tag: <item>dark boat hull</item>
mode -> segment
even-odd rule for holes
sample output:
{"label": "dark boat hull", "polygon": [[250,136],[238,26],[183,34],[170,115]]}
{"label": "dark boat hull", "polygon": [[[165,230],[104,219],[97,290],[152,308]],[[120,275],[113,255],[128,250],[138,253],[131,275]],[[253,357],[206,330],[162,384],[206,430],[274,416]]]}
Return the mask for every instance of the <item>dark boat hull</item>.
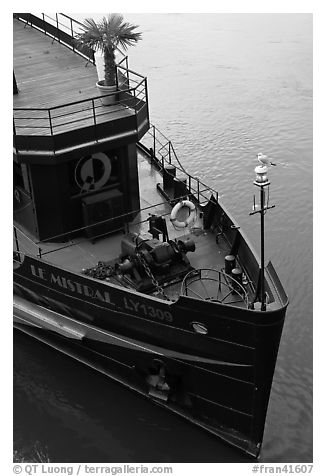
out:
{"label": "dark boat hull", "polygon": [[[15,96],[14,119],[14,216],[18,227],[14,227],[15,252],[14,258],[15,322],[17,328],[99,370],[206,429],[248,454],[257,457],[261,446],[269,397],[287,303],[287,298],[271,264],[262,266],[240,228],[219,202],[218,193],[186,172],[175,153],[172,143],[154,125],[150,126],[146,77],[129,70],[127,56],[116,67],[117,96],[115,107],[104,107],[90,86],[97,75],[95,69],[85,74],[84,60],[94,62],[93,50],[80,49],[73,35],[82,26],[63,14],[71,26],[70,35],[58,28],[58,13],[54,25],[31,14],[15,14],[25,25],[15,22],[15,34],[17,38],[16,73],[23,86]],[[174,225],[189,225],[190,216],[182,223],[172,217],[169,233],[164,217],[176,213],[175,204],[181,200],[192,211],[197,208],[198,215],[190,242],[182,241],[183,236],[174,232]],[[197,298],[189,297],[187,286],[195,276],[203,286],[202,274],[208,267],[219,279],[210,279],[214,291],[205,295],[192,291]],[[118,244],[116,236],[99,246],[101,258],[84,259],[90,250],[80,246],[120,230],[124,230],[124,238]],[[113,273],[105,276],[108,282],[95,279],[78,268],[107,259]],[[76,92],[62,76],[68,52],[62,49],[63,44],[82,56],[69,56],[71,82],[82,74],[85,86]],[[229,274],[223,272],[227,254],[235,257],[246,284],[237,269],[238,283],[231,285]],[[59,260],[52,254],[54,265],[40,258],[56,252],[49,244],[64,243]],[[44,49],[48,52],[46,65],[51,65],[51,82],[44,81]],[[153,240],[139,239],[147,224]],[[33,54],[27,58],[20,48],[26,42]],[[65,254],[65,248],[78,244],[76,254]],[[189,261],[185,254],[196,249],[195,257]],[[149,294],[170,292],[162,299]],[[147,130],[149,135],[145,140],[146,146],[139,143]],[[219,294],[223,284],[228,288],[223,295]],[[48,87],[53,91],[52,100],[48,99]],[[239,289],[240,301],[232,299]],[[154,242],[161,233],[163,243]],[[78,242],[80,234],[88,238]]]}
{"label": "dark boat hull", "polygon": [[[88,364],[210,431],[224,440],[255,458],[259,454],[271,385],[285,314],[285,308],[264,313],[263,320],[260,312],[202,301],[182,296],[175,302],[167,302],[126,289],[104,283],[65,271],[36,258],[26,256],[15,272],[14,288],[18,299],[15,313],[16,327],[45,342],[56,342],[56,347],[71,348],[66,353],[76,355],[79,360],[88,360]],[[191,327],[191,322],[201,322],[208,330],[207,335],[196,334]]]}

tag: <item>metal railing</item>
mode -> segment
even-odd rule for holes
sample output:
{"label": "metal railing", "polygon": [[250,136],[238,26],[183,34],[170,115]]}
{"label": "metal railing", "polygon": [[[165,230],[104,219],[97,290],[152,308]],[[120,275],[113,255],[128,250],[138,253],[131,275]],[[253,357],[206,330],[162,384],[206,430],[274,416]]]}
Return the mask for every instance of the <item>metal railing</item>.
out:
{"label": "metal railing", "polygon": [[[169,216],[171,211],[165,211],[164,208],[167,202],[163,201],[140,209],[134,210],[100,221],[56,235],[46,238],[41,241],[35,241],[28,237],[21,229],[14,225],[13,227],[15,251],[18,255],[26,253],[42,258],[46,255],[52,254],[67,248],[73,247],[89,241],[89,237],[80,237],[86,232],[93,228],[95,229],[101,226],[116,222],[118,218],[124,218],[124,224],[123,229],[124,233],[128,233],[132,231],[139,231],[144,225],[148,224],[148,218],[142,218],[143,213],[150,215],[160,213],[160,216]],[[92,240],[96,240],[102,238],[108,234],[108,230],[104,233],[92,234]],[[115,229],[110,229],[110,233],[116,232],[122,230],[121,225]],[[58,246],[54,244],[56,242],[65,241],[70,241]],[[49,242],[53,243],[53,248],[49,250]],[[42,242],[47,243],[42,247]],[[71,241],[72,237],[76,237]],[[181,198],[186,198],[186,196]]]}
{"label": "metal railing", "polygon": [[146,148],[148,152],[150,152],[152,160],[162,174],[165,173],[170,174],[167,165],[173,165],[181,178],[187,177],[187,188],[189,191],[200,204],[206,203],[210,198],[212,194],[216,196],[218,192],[202,182],[199,178],[192,175],[184,168],[179,159],[172,143],[157,127],[152,124],[151,123],[150,128],[146,134],[142,139],[142,143]]}
{"label": "metal railing", "polygon": [[[98,141],[96,127],[106,115],[117,111],[115,107],[103,108],[101,102],[101,95],[91,98],[49,108],[14,108],[14,136],[24,135],[23,130],[31,129],[43,131],[42,135],[55,137],[63,127],[72,129],[83,121],[94,127],[94,140]],[[161,172],[166,171],[166,164],[174,165],[178,171],[187,177],[187,190],[195,197],[199,203],[207,202],[216,191],[206,185],[201,181],[187,172],[182,165],[178,158],[172,143],[156,126],[152,125],[142,141],[145,145],[149,143],[148,150],[151,154],[151,159]],[[82,51],[77,50],[74,34],[82,27],[81,23],[64,14],[56,14],[54,19],[43,13],[39,17],[31,13],[15,14],[18,19],[50,36],[55,40],[74,50],[94,63],[94,51],[90,51],[88,56]],[[147,82],[145,77],[129,69],[128,64],[128,57],[124,56],[116,65],[116,75],[119,91],[107,95],[119,95],[120,99],[114,104],[118,107],[124,106],[134,110],[135,114],[144,108],[148,109]],[[39,247],[37,255],[42,256],[42,251]],[[136,212],[131,212],[125,215],[131,215]]]}
{"label": "metal railing", "polygon": [[144,78],[134,87],[107,94],[103,97],[115,96],[119,95],[122,99],[115,101],[113,107],[109,108],[104,108],[101,101],[102,96],[95,96],[90,98],[48,108],[14,108],[14,135],[25,135],[23,130],[30,129],[34,129],[34,134],[38,132],[41,135],[54,135],[61,132],[63,127],[72,126],[76,125],[77,123],[91,121],[95,126],[101,121],[101,117],[107,117],[111,114],[117,112],[119,106],[124,106],[137,112],[146,105],[147,91],[146,78]]}
{"label": "metal railing", "polygon": [[[134,128],[138,131],[138,121],[136,117],[143,111],[143,115],[148,116],[147,91],[147,82],[146,78],[120,65],[117,66],[118,88],[116,92],[109,93],[105,97],[114,96],[114,103],[109,107],[103,106],[102,101],[103,96],[96,96],[86,99],[60,105],[48,108],[14,108],[13,129],[15,147],[17,152],[38,146],[34,144],[38,137],[42,136],[55,138],[55,136],[66,132],[72,132],[79,127],[89,128],[89,139],[97,142],[103,138],[99,130],[100,125],[107,122],[120,111],[123,116],[123,110],[126,109],[133,112],[135,118],[134,123]],[[24,146],[20,142],[20,137],[23,138],[30,136],[28,141],[24,141]],[[56,146],[53,140],[49,146],[55,152]],[[105,131],[106,136],[109,133]]]}
{"label": "metal railing", "polygon": [[[94,132],[91,140],[98,141],[97,130],[97,125],[110,120],[110,114],[117,112],[118,108],[127,108],[134,111],[135,115],[142,110],[148,114],[147,93],[147,81],[144,76],[129,69],[127,56],[123,56],[116,65],[116,74],[117,92],[108,93],[105,97],[115,96],[114,106],[104,108],[101,101],[102,96],[93,96],[89,98],[48,108],[14,108],[13,134],[16,151],[37,148],[34,143],[38,136],[52,137],[63,132],[71,131],[78,126],[87,127],[92,126]],[[74,36],[82,27],[81,23],[64,14],[56,13],[54,18],[42,13],[38,15],[30,13],[16,13],[15,17],[34,28],[40,30],[60,43],[65,45],[91,62],[95,65],[94,50],[82,48],[76,42]],[[25,140],[17,140],[21,136],[32,136],[29,141]],[[54,141],[50,145],[54,152],[56,148]],[[138,123],[136,119],[135,126],[138,132]]]}
{"label": "metal railing", "polygon": [[14,17],[33,28],[37,29],[53,39],[53,41],[57,41],[75,52],[94,64],[95,64],[94,50],[88,48],[82,47],[78,45],[75,39],[75,34],[82,30],[82,23],[62,13],[55,13],[54,18],[44,13],[15,13]]}
{"label": "metal railing", "polygon": [[[119,218],[124,218],[124,232],[127,233],[134,229],[142,226],[148,222],[148,218],[133,221],[134,217],[144,212],[158,214],[157,209],[166,205],[166,200],[150,206],[135,210],[98,222],[54,236],[49,237],[42,241],[60,241],[63,239],[69,240],[70,236],[79,236],[75,241],[66,243],[61,246],[56,246],[52,249],[42,247],[42,242],[32,240],[21,230],[14,225],[14,240],[17,256],[16,260],[20,261],[20,255],[26,252],[41,258],[46,255],[54,253],[64,249],[78,245],[89,240],[89,238],[79,238],[82,233],[89,229],[114,222]],[[170,141],[153,124],[147,134],[155,142],[152,145],[156,146],[156,150],[160,157],[159,159],[155,159],[152,153],[148,152],[152,160],[157,160],[157,165],[162,173],[166,164],[175,164],[176,169],[188,177],[187,183],[188,189],[183,196],[178,197],[178,200],[187,199],[191,193],[200,205],[205,203],[210,199],[212,194],[217,195],[215,190],[207,186],[197,178],[185,171],[180,162]],[[94,235],[91,239],[98,239],[104,237],[106,233]],[[164,211],[161,216],[170,215],[170,211]],[[120,227],[115,230],[110,230],[110,232],[121,230]],[[169,203],[174,204],[173,198]]]}
{"label": "metal railing", "polygon": [[[28,25],[43,32],[44,34],[53,38],[53,41],[57,41],[75,52],[85,58],[92,63],[95,64],[94,50],[80,45],[76,40],[76,34],[82,31],[83,27],[83,23],[63,13],[55,13],[53,17],[44,13],[37,13],[14,13],[14,17]],[[128,69],[128,57],[119,49],[117,49],[118,53],[123,56],[119,63],[125,61]]]}
{"label": "metal railing", "polygon": [[[181,288],[181,294],[187,296],[194,297],[199,299],[228,305],[240,303],[244,303],[247,309],[249,306],[249,302],[248,293],[241,283],[228,274],[224,270],[209,268],[200,268],[198,269],[192,270],[184,277]],[[200,282],[200,287],[195,285]]]}
{"label": "metal railing", "polygon": [[42,257],[42,249],[39,244],[34,241],[29,237],[19,228],[14,225],[13,228],[14,251],[16,254],[16,261],[20,261],[20,255],[25,253],[34,255],[40,258]]}

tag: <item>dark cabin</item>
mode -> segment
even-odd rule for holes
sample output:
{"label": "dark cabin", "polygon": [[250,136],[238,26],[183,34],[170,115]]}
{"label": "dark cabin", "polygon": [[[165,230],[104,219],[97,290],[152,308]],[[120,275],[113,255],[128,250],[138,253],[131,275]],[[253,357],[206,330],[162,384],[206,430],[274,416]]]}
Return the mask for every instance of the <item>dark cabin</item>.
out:
{"label": "dark cabin", "polygon": [[140,209],[136,144],[149,128],[149,122],[146,78],[129,70],[126,57],[116,66],[117,92],[111,105],[104,106],[95,85],[98,78],[92,50],[87,55],[77,50],[73,36],[76,21],[68,19],[71,31],[63,32],[47,21],[30,14],[15,14],[14,25],[14,135],[13,139],[14,157],[14,219],[31,236],[39,240],[64,241],[75,230],[87,227],[83,233],[89,236],[108,233],[123,227],[123,219],[112,220],[94,227],[93,224]]}

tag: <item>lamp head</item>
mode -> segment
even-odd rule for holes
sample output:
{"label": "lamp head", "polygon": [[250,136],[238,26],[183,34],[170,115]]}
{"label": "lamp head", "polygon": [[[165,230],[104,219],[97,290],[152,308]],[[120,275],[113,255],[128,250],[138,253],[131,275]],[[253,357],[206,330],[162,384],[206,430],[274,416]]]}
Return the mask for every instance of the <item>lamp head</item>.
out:
{"label": "lamp head", "polygon": [[270,183],[267,176],[268,170],[267,166],[263,165],[258,165],[260,166],[255,167],[255,172],[256,176],[254,184],[260,186],[268,185]]}

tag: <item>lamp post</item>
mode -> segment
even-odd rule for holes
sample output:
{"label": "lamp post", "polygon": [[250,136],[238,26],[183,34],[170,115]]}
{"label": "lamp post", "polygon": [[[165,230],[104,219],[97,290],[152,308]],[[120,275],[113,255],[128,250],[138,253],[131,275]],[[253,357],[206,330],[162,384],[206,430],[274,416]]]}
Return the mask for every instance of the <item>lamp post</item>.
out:
{"label": "lamp post", "polygon": [[[260,188],[260,208],[256,210],[255,197],[254,198],[254,202],[253,211],[249,215],[253,215],[260,212],[261,220],[261,252],[260,275],[258,285],[260,287],[261,303],[261,310],[266,312],[265,285],[264,269],[265,263],[265,248],[264,239],[265,231],[264,216],[267,210],[275,207],[275,205],[269,206],[265,202],[265,187],[269,187],[270,183],[267,176],[268,169],[266,165],[260,165],[255,168],[256,178],[254,182],[254,185]],[[258,292],[256,292],[257,297]]]}

